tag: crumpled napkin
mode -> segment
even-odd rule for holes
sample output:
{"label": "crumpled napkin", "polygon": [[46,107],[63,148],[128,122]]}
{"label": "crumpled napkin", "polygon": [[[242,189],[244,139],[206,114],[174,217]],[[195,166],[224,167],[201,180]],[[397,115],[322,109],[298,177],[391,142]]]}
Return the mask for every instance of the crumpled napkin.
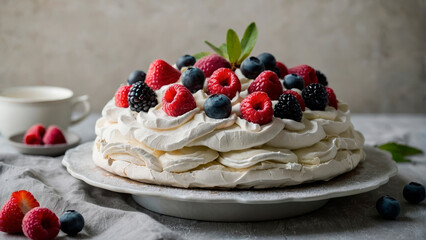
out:
{"label": "crumpled napkin", "polygon": [[[0,154],[0,205],[4,204],[9,198],[12,192],[20,190],[30,191],[39,202],[41,207],[47,207],[60,217],[66,210],[72,209],[81,213],[85,219],[85,227],[78,235],[68,239],[180,239],[178,235],[146,214],[139,211],[132,207],[134,203],[130,195],[112,192],[91,186],[71,176],[61,164],[62,157],[55,158],[12,154]],[[0,239],[6,239],[10,238],[17,239],[25,239],[25,235],[9,235],[0,231]],[[57,238],[62,239],[68,238],[65,233],[60,232]]]}

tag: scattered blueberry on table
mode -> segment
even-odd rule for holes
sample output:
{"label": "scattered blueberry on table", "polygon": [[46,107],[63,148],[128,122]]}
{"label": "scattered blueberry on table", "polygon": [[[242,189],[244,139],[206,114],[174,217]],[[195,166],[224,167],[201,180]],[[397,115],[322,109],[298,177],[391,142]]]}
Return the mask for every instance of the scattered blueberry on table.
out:
{"label": "scattered blueberry on table", "polygon": [[75,235],[80,232],[83,228],[85,223],[83,216],[78,212],[74,210],[68,210],[60,217],[61,229],[62,231],[70,236]]}
{"label": "scattered blueberry on table", "polygon": [[392,197],[385,195],[378,199],[376,203],[376,208],[379,213],[383,218],[390,219],[396,219],[396,218],[400,213],[401,208],[400,204],[397,200]]}
{"label": "scattered blueberry on table", "polygon": [[405,186],[403,190],[403,195],[406,200],[411,203],[415,204],[425,200],[426,196],[425,192],[425,188],[422,184],[415,182],[411,182]]}

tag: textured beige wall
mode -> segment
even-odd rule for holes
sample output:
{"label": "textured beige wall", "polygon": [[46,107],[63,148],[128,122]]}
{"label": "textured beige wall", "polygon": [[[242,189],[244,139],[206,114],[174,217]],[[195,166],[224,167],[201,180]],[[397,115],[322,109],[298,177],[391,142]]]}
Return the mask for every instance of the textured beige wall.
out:
{"label": "textured beige wall", "polygon": [[258,44],[252,53],[257,54],[266,51],[271,52],[288,66],[306,63],[325,72],[338,96],[350,104],[353,112],[421,112],[426,113],[426,9],[424,0],[365,0],[361,1],[335,0],[254,1],[250,0],[218,1],[198,1],[194,0],[176,1],[124,1],[46,0],[42,1],[24,0],[0,0],[0,88],[12,86],[41,84],[67,87],[72,89],[78,94],[89,94],[95,110],[99,111],[120,84],[124,82],[130,72],[136,69],[146,70],[154,59],[161,58],[173,64],[180,55],[207,50],[204,39],[219,44],[225,40],[226,29],[234,28],[240,36],[250,21],[257,22],[259,32]]}

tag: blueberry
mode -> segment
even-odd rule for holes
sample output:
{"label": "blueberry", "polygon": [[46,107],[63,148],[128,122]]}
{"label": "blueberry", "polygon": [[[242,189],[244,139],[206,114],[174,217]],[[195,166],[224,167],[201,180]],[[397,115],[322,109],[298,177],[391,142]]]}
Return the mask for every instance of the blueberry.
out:
{"label": "blueberry", "polygon": [[258,54],[257,58],[264,63],[265,69],[268,70],[274,70],[275,67],[276,69],[276,60],[274,56],[272,54],[268,53],[263,53],[259,55]]}
{"label": "blueberry", "polygon": [[193,66],[194,65],[196,61],[195,57],[194,57],[190,55],[186,54],[187,55],[182,56],[177,60],[176,65],[179,70],[181,70],[182,67],[191,66]]}
{"label": "blueberry", "polygon": [[259,74],[265,70],[265,67],[262,61],[261,61],[257,58],[253,56],[250,57],[245,59],[242,63],[240,69],[243,75],[248,78],[251,79],[255,79]]}
{"label": "blueberry", "polygon": [[193,93],[203,88],[205,80],[205,76],[203,71],[201,69],[193,67],[189,67],[182,75],[181,78],[182,84],[189,90]]}
{"label": "blueberry", "polygon": [[300,76],[296,74],[289,74],[284,77],[284,79],[283,84],[286,89],[291,89],[296,88],[300,90],[303,90],[305,83],[304,84],[304,79]]}
{"label": "blueberry", "polygon": [[230,116],[232,109],[232,105],[230,99],[226,96],[222,94],[214,94],[210,96],[209,96],[204,103],[204,110],[207,116],[211,118],[220,119],[226,118]]}
{"label": "blueberry", "polygon": [[416,182],[411,182],[404,187],[403,191],[403,195],[404,197],[408,202],[416,204],[424,200],[425,200],[425,188],[423,185]]}
{"label": "blueberry", "polygon": [[60,217],[61,229],[62,231],[70,236],[75,235],[83,229],[85,222],[83,216],[78,212],[74,210],[68,210]]}
{"label": "blueberry", "polygon": [[400,212],[401,207],[399,202],[395,199],[391,197],[386,195],[378,199],[376,203],[376,208],[379,213],[383,218],[390,219],[396,219]]}
{"label": "blueberry", "polygon": [[127,81],[128,81],[128,85],[132,85],[137,82],[141,81],[144,82],[146,77],[146,73],[140,70],[136,70],[131,73],[130,74]]}
{"label": "blueberry", "polygon": [[315,71],[316,73],[317,78],[319,82],[319,83],[325,86],[329,85],[328,84],[327,78],[321,71],[317,70]]}
{"label": "blueberry", "polygon": [[280,74],[280,69],[277,67],[274,68],[270,71],[272,71],[276,73],[279,78]]}

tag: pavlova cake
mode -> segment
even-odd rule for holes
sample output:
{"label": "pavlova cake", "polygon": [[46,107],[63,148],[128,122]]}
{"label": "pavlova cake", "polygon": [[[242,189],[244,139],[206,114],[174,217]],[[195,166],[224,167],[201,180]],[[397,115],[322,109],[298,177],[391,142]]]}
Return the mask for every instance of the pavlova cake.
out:
{"label": "pavlova cake", "polygon": [[216,54],[204,52],[193,56],[184,54],[173,66],[160,59],[152,62],[146,74],[142,71],[135,71],[129,76],[128,84],[120,87],[112,100],[107,103],[102,112],[102,116],[96,123],[96,138],[93,148],[93,159],[97,166],[120,176],[146,183],[187,188],[260,188],[282,187],[321,180],[327,180],[354,169],[365,157],[363,150],[364,139],[361,133],[355,130],[350,120],[349,106],[339,99],[328,85],[325,75],[306,64],[288,68],[269,53],[262,53],[256,57],[250,55],[257,38],[256,24],[252,23],[247,28],[241,41],[233,29],[227,30],[226,43],[218,47],[206,41]]}

